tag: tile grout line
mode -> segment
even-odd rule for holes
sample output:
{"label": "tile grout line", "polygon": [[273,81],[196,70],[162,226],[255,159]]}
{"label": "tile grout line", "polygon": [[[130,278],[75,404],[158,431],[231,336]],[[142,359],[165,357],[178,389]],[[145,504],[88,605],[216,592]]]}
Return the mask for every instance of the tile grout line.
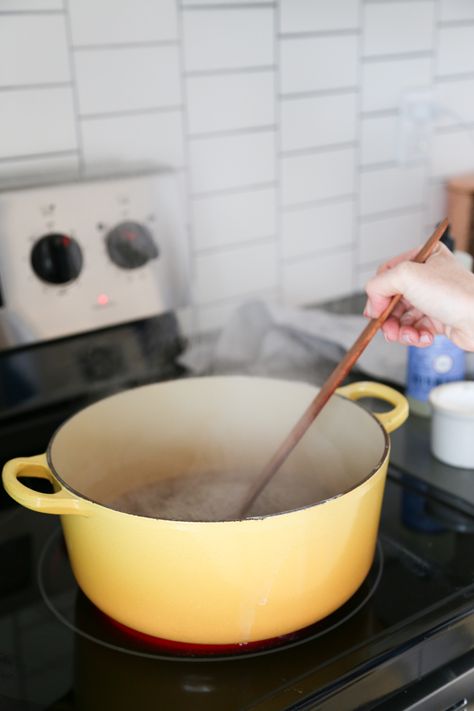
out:
{"label": "tile grout line", "polygon": [[[423,162],[424,173],[423,194],[423,223],[427,222],[427,217],[429,206],[429,196],[430,178],[433,172],[433,155],[435,130],[433,130],[430,140],[429,150]],[[440,35],[439,25],[438,21],[440,13],[440,0],[434,0],[434,9],[432,33],[433,55],[431,63],[431,86],[433,91],[435,84],[435,79],[438,62],[438,51]],[[418,242],[421,243],[423,235],[420,233]]]}
{"label": "tile grout line", "polygon": [[455,28],[474,27],[474,18],[464,18],[466,19],[452,20],[438,20],[436,24],[438,29],[449,28]]}
{"label": "tile grout line", "polygon": [[248,192],[270,188],[274,188],[276,185],[276,180],[272,181],[267,181],[259,183],[248,184],[244,184],[223,188],[216,188],[193,193],[191,189],[190,197],[193,199],[201,199],[216,196],[220,196],[236,194],[244,192]]}
{"label": "tile grout line", "polygon": [[297,101],[297,100],[315,97],[315,98],[329,96],[336,96],[359,93],[359,89],[356,85],[352,86],[318,89],[295,92],[280,92],[278,96],[279,99],[285,101]]}
{"label": "tile grout line", "polygon": [[193,333],[198,333],[198,306],[196,302],[196,275],[195,250],[192,215],[192,203],[193,197],[191,181],[191,164],[190,147],[188,138],[189,132],[189,123],[186,81],[186,58],[183,7],[183,0],[175,0],[178,29],[178,53],[180,84],[182,96],[182,133],[184,162],[187,166],[184,176],[184,183],[186,218],[186,228],[188,252],[190,283],[190,311],[191,329]]}
{"label": "tile grout line", "polygon": [[215,138],[222,138],[259,133],[265,133],[274,132],[277,128],[276,124],[270,124],[268,125],[258,125],[232,129],[213,130],[208,132],[195,134],[191,133],[188,133],[188,140],[194,142],[196,141],[207,140]]}
{"label": "tile grout line", "polygon": [[279,156],[284,158],[299,157],[321,153],[328,153],[356,148],[358,144],[357,140],[353,141],[349,141],[336,143],[328,143],[317,146],[307,146],[303,148],[280,150],[279,152]]}
{"label": "tile grout line", "polygon": [[399,167],[399,162],[395,159],[391,161],[385,161],[377,163],[359,163],[359,173],[363,174],[382,170],[393,169]]}
{"label": "tile grout line", "polygon": [[74,53],[72,47],[72,24],[69,4],[70,0],[64,0],[64,12],[66,32],[66,37],[68,48],[69,67],[70,71],[72,88],[72,93],[75,127],[78,156],[78,165],[79,175],[84,174],[84,156],[82,134],[82,128],[80,122],[80,111],[78,89],[76,72],[75,68]]}
{"label": "tile grout line", "polygon": [[[76,52],[99,51],[111,51],[120,49],[123,50],[154,48],[167,47],[178,47],[178,40],[172,39],[167,40],[155,40],[127,42],[105,43],[75,44],[71,43],[72,50]],[[69,2],[69,0],[64,1]]]}
{"label": "tile grout line", "polygon": [[420,59],[432,57],[434,54],[434,49],[430,50],[423,50],[383,54],[362,56],[360,61],[364,64],[369,64],[402,60],[400,61],[407,61],[415,59]]}
{"label": "tile grout line", "polygon": [[269,246],[275,243],[275,234],[273,233],[268,235],[264,235],[259,237],[252,237],[245,240],[232,242],[225,244],[218,244],[206,247],[197,248],[194,253],[195,257],[202,257],[235,252],[251,248],[255,246]]}
{"label": "tile grout line", "polygon": [[168,105],[170,106],[155,107],[157,106],[134,109],[130,109],[92,113],[79,113],[78,115],[81,121],[91,121],[104,119],[126,117],[139,115],[155,114],[172,113],[182,111],[184,105]]}
{"label": "tile grout line", "polygon": [[186,4],[186,2],[182,3],[182,10],[187,12],[202,11],[212,11],[216,9],[220,11],[231,10],[236,10],[273,9],[277,4],[276,0],[261,0],[260,2],[222,3],[208,3],[204,2],[196,4]]}
{"label": "tile grout line", "polygon": [[355,290],[358,282],[358,260],[360,251],[361,231],[360,223],[361,211],[362,169],[362,116],[363,94],[363,60],[364,24],[364,8],[362,0],[359,0],[358,9],[358,20],[360,29],[361,29],[358,49],[357,66],[357,73],[359,92],[356,101],[356,132],[357,144],[355,156],[355,164],[354,168],[355,172],[354,185],[356,196],[354,201],[353,220],[353,248],[352,289]]}
{"label": "tile grout line", "polygon": [[276,286],[277,300],[280,304],[284,302],[284,280],[283,247],[282,243],[283,237],[282,192],[282,179],[283,167],[281,157],[279,154],[282,143],[282,119],[281,102],[279,97],[281,85],[281,57],[279,37],[279,31],[281,19],[281,7],[280,0],[277,0],[273,16],[273,23],[274,35],[273,39],[274,47],[274,62],[275,66],[274,83],[274,100],[275,122],[276,126],[275,135],[275,154],[274,158],[275,174],[275,238],[277,269],[277,282]]}
{"label": "tile grout line", "polygon": [[424,203],[420,203],[413,205],[406,205],[396,208],[368,213],[364,215],[359,215],[358,220],[359,224],[364,224],[380,220],[400,217],[409,214],[414,214],[418,212],[422,212],[424,208]]}
{"label": "tile grout line", "polygon": [[64,8],[62,9],[38,9],[34,10],[30,9],[20,10],[0,10],[0,17],[17,16],[21,17],[28,16],[56,16],[64,14]]}
{"label": "tile grout line", "polygon": [[351,193],[324,198],[306,201],[282,206],[282,212],[293,212],[320,207],[342,203],[355,200],[357,196],[355,192]]}
{"label": "tile grout line", "polygon": [[208,69],[194,70],[184,70],[183,72],[185,79],[200,78],[216,76],[223,76],[235,74],[241,75],[248,73],[248,74],[257,73],[274,72],[275,68],[274,64],[270,65],[266,64],[257,65],[238,67],[240,66],[232,67],[217,67]]}
{"label": "tile grout line", "polygon": [[277,33],[278,39],[282,41],[304,39],[313,39],[339,37],[346,37],[344,36],[352,37],[360,35],[360,29],[354,28],[346,28],[344,29],[332,29],[322,30],[304,31],[283,33]]}
{"label": "tile grout line", "polygon": [[388,109],[381,109],[367,110],[363,110],[359,112],[359,116],[363,119],[380,118],[398,116],[399,112],[399,108],[390,108]]}
{"label": "tile grout line", "polygon": [[[387,0],[362,0],[363,4],[366,5],[382,5],[386,4]],[[388,0],[393,4],[399,3],[406,4],[408,0]],[[434,1],[432,0],[418,0],[420,3],[420,1],[424,1],[428,3],[432,3]]]}
{"label": "tile grout line", "polygon": [[53,158],[57,158],[71,156],[78,154],[78,148],[68,150],[52,151],[44,153],[33,153],[24,155],[4,156],[5,155],[0,156],[0,163],[13,162],[17,162],[35,160],[41,160]]}
{"label": "tile grout line", "polygon": [[0,86],[0,93],[5,93],[9,92],[22,91],[51,90],[72,87],[73,83],[72,81],[67,81],[63,82],[44,82],[32,84],[18,84],[6,85]]}
{"label": "tile grout line", "polygon": [[454,83],[458,81],[474,80],[474,71],[470,71],[466,72],[451,74],[443,75],[435,74],[433,78],[435,84],[438,83]]}

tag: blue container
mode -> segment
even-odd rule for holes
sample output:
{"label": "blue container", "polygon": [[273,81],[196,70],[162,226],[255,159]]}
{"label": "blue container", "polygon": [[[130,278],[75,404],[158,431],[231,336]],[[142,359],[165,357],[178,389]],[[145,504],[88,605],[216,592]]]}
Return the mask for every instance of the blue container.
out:
{"label": "blue container", "polygon": [[428,400],[430,391],[438,385],[448,382],[461,380],[465,379],[465,352],[449,340],[446,336],[439,335],[434,338],[433,344],[426,348],[409,347],[408,352],[407,382],[406,393],[412,411],[421,415],[430,415],[430,409]]}

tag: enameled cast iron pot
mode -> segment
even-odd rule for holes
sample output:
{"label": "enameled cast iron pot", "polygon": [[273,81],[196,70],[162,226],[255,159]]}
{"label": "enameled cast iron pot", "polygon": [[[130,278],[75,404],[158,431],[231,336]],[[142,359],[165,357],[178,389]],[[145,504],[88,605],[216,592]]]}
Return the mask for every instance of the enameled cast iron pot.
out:
{"label": "enameled cast iron pot", "polygon": [[[257,474],[314,396],[317,388],[304,383],[249,377],[228,376],[177,380],[149,385],[114,395],[84,409],[63,424],[52,437],[46,455],[10,460],[3,469],[4,488],[17,502],[38,512],[60,514],[71,565],[80,588],[99,609],[128,627],[162,638],[200,644],[232,644],[262,640],[289,633],[322,619],[343,604],[363,582],[373,561],[389,453],[389,432],[402,424],[409,413],[405,397],[381,384],[359,382],[343,388],[333,397],[276,476],[293,478],[284,512],[245,519],[208,522],[175,521],[128,514],[111,509],[106,503],[127,490],[165,476],[179,476],[194,466],[222,472],[238,470],[250,476]],[[389,412],[373,415],[352,401],[366,397],[377,397],[394,405]],[[21,477],[40,477],[50,480],[56,493],[40,494],[22,483]]]}

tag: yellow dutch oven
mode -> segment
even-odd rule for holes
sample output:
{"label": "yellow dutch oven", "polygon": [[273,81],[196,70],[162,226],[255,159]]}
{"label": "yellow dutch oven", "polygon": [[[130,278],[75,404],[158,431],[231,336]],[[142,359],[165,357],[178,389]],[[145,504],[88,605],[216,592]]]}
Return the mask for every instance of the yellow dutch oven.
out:
{"label": "yellow dutch oven", "polygon": [[[238,644],[268,639],[297,630],[326,617],[351,597],[365,579],[373,561],[389,454],[388,433],[403,423],[409,413],[406,399],[396,391],[376,383],[361,382],[339,389],[276,476],[292,478],[285,512],[256,515],[249,519],[199,522],[165,520],[123,513],[109,508],[108,503],[129,490],[164,477],[178,477],[200,463],[223,474],[237,469],[251,477],[257,474],[314,396],[317,388],[303,383],[250,377],[226,376],[177,380],[149,385],[114,395],[84,409],[64,423],[54,434],[45,455],[11,460],[3,469],[4,488],[19,503],[38,512],[60,515],[72,568],[80,588],[101,611],[128,627],[156,637],[196,644]],[[390,411],[373,415],[352,401],[367,397],[379,398],[393,405]],[[26,486],[20,477],[38,477],[50,480],[55,493],[42,494]]]}

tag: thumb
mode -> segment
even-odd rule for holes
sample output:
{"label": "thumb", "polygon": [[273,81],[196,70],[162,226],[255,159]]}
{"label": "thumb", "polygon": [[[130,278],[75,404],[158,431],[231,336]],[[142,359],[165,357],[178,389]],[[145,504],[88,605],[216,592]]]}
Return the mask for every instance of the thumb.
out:
{"label": "thumb", "polygon": [[401,274],[402,270],[399,265],[387,270],[377,275],[370,279],[366,286],[366,291],[368,298],[364,314],[370,318],[377,318],[389,304],[391,297],[402,292],[402,284],[403,280]]}
{"label": "thumb", "polygon": [[375,294],[368,297],[363,314],[365,316],[369,318],[376,318],[383,312],[390,302],[390,298]]}

